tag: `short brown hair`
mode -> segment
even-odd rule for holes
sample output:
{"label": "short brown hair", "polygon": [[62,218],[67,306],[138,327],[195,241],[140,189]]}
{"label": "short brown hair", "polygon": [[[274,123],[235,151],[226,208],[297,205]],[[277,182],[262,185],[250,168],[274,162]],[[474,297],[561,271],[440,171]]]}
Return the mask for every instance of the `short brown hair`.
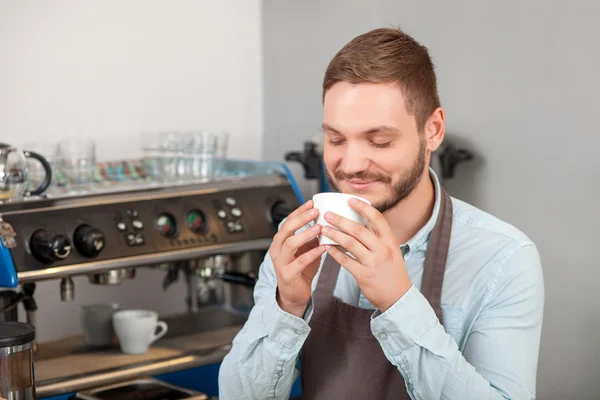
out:
{"label": "short brown hair", "polygon": [[410,36],[398,29],[386,28],[379,28],[358,36],[343,47],[333,58],[327,68],[323,83],[323,100],[327,90],[337,82],[342,81],[353,83],[398,83],[404,96],[408,113],[415,118],[419,132],[423,131],[427,119],[440,104],[434,67],[427,49]]}

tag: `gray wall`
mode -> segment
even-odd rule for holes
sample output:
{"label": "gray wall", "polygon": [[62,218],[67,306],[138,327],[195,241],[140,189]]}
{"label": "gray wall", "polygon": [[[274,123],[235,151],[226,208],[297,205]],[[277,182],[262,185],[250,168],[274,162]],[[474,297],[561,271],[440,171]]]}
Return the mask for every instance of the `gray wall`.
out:
{"label": "gray wall", "polygon": [[[538,399],[597,399],[600,395],[600,318],[598,295],[600,248],[597,244],[599,217],[595,207],[600,199],[600,135],[595,116],[600,106],[600,49],[599,3],[573,1],[554,5],[542,0],[497,2],[465,1],[444,2],[372,1],[302,1],[264,0],[263,6],[265,125],[264,158],[281,161],[285,151],[302,149],[302,143],[318,132],[322,120],[321,83],[326,65],[338,49],[357,34],[381,26],[400,26],[429,48],[437,67],[442,103],[447,113],[449,134],[468,145],[479,157],[478,162],[460,167],[460,177],[446,184],[451,194],[475,205],[519,227],[538,244],[543,260],[547,295],[538,384]],[[294,173],[301,174],[299,166],[290,165]]]}

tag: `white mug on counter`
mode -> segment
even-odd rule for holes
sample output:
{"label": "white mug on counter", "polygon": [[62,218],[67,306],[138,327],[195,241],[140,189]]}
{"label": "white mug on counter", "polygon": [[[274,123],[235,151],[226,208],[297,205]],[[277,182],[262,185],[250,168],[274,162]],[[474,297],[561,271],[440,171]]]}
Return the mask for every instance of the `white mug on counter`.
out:
{"label": "white mug on counter", "polygon": [[[119,343],[122,352],[129,354],[142,354],[147,352],[150,345],[165,335],[168,330],[167,324],[163,321],[158,321],[158,315],[155,311],[147,310],[121,310],[113,314],[113,324]],[[156,333],[157,326],[161,329]]]}

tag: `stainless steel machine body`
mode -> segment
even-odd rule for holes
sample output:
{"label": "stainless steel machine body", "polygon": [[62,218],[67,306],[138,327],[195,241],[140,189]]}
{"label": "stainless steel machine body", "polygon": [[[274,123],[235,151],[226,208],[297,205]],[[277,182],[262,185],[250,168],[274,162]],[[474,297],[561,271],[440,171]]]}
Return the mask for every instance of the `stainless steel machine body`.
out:
{"label": "stainless steel machine body", "polygon": [[45,199],[0,205],[0,213],[5,221],[11,224],[19,239],[19,245],[11,250],[20,283],[63,278],[79,275],[92,275],[91,280],[109,283],[112,277],[98,278],[95,274],[150,265],[188,260],[222,254],[240,253],[251,250],[267,250],[286,209],[290,211],[299,205],[293,189],[284,177],[272,176],[255,176],[242,179],[217,181],[201,184],[150,189],[134,192],[82,196],[78,198]]}

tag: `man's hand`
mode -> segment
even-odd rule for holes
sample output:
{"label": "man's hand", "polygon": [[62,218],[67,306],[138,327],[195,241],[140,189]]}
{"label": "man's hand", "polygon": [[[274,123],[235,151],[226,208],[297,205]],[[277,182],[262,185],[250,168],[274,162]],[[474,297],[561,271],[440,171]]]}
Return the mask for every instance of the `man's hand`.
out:
{"label": "man's hand", "polygon": [[318,210],[313,207],[313,201],[309,201],[291,213],[282,225],[275,236],[269,252],[274,265],[277,281],[278,294],[277,300],[281,309],[302,319],[302,317],[311,294],[312,281],[320,267],[320,257],[325,251],[325,246],[319,246],[317,237],[321,230],[321,225],[316,225],[297,234],[295,232],[318,217]]}
{"label": "man's hand", "polygon": [[335,246],[326,246],[329,254],[353,275],[366,298],[380,311],[384,312],[403,296],[411,286],[411,282],[409,278],[398,241],[382,214],[373,207],[366,203],[356,199],[350,199],[350,206],[357,211],[367,219],[369,228],[330,212],[325,214],[325,220],[340,230],[326,226],[322,228],[322,233],[344,247],[354,258],[350,257]]}

